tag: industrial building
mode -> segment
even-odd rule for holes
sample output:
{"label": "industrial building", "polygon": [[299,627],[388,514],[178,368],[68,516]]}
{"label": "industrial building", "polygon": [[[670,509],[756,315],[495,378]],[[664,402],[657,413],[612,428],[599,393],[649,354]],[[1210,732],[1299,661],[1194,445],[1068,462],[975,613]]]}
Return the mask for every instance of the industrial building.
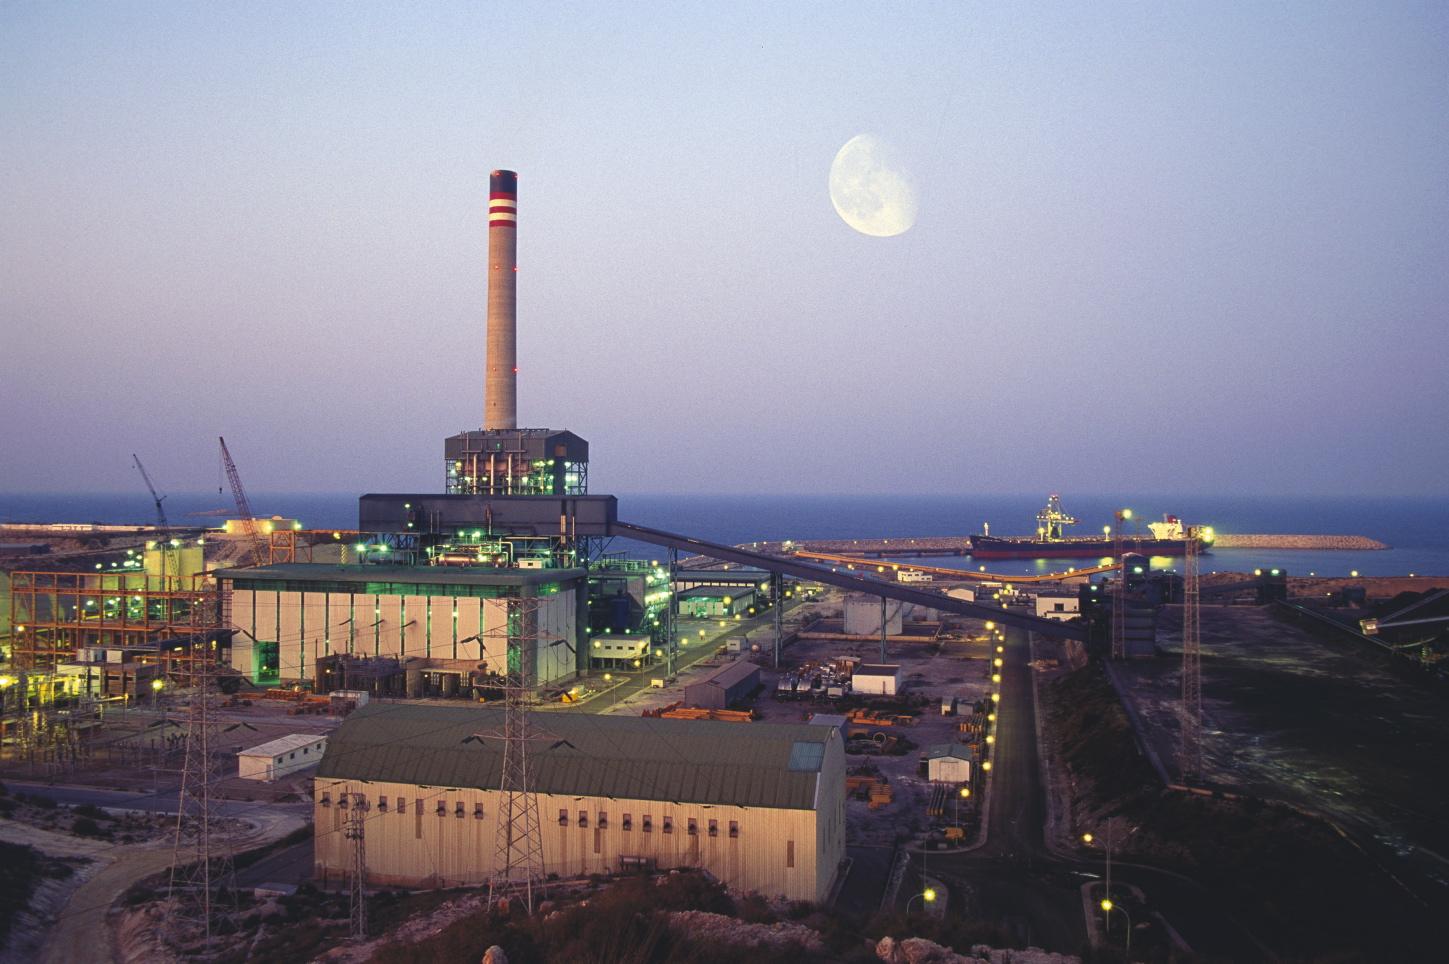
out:
{"label": "industrial building", "polygon": [[760,686],[760,668],[747,660],[741,659],[723,665],[685,687],[685,702],[687,706],[720,709],[725,709],[743,702]]}
{"label": "industrial building", "polygon": [[868,695],[896,695],[901,687],[901,666],[894,664],[861,664],[855,669],[851,679],[852,692]]}
{"label": "industrial building", "polygon": [[284,776],[317,764],[323,759],[327,744],[327,736],[315,734],[291,734],[238,752],[238,774],[240,778],[264,782],[271,782]]}
{"label": "industrial building", "polygon": [[958,743],[933,745],[926,753],[928,779],[932,782],[966,783],[971,780],[974,755],[970,748]]}
{"label": "industrial building", "polygon": [[289,682],[314,682],[317,661],[333,655],[459,660],[474,668],[497,673],[504,669],[508,639],[519,636],[519,626],[509,626],[511,600],[530,598],[539,600],[527,661],[531,677],[540,685],[572,677],[578,668],[585,572],[580,569],[518,569],[360,564],[336,565],[295,563],[221,570],[214,574],[230,598],[230,622],[250,642],[233,646],[233,666],[257,681],[271,677]]}
{"label": "industrial building", "polygon": [[[643,868],[698,867],[736,890],[811,902],[826,899],[845,854],[844,755],[839,730],[833,727],[685,721],[553,713],[547,722],[550,739],[529,749],[530,775],[540,817],[544,872],[566,877]],[[343,830],[347,809],[361,805],[367,812],[367,875],[371,885],[419,887],[478,886],[494,872],[502,765],[501,713],[476,708],[373,704],[358,709],[335,731],[314,783],[315,873],[320,880],[341,880],[351,867],[351,851]]]}
{"label": "industrial building", "polygon": [[1039,618],[1051,619],[1064,621],[1075,618],[1080,614],[1079,593],[1072,591],[1056,591],[1044,590],[1036,593],[1033,601],[1035,613]]}
{"label": "industrial building", "polygon": [[753,585],[726,587],[708,585],[701,585],[678,593],[678,610],[682,616],[705,619],[731,618],[736,615],[748,612],[754,604],[756,591]]}

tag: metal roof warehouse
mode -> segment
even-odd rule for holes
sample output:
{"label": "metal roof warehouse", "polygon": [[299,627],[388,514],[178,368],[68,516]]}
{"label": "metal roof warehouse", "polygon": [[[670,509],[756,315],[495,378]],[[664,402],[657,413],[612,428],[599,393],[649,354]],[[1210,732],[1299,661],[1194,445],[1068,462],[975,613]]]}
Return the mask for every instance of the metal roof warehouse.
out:
{"label": "metal roof warehouse", "polygon": [[[547,737],[529,751],[532,788],[537,793],[649,799],[673,802],[812,810],[816,803],[821,764],[834,731],[825,727],[669,720],[570,713],[536,715],[534,726]],[[317,777],[404,783],[430,787],[495,789],[501,784],[502,742],[487,735],[502,732],[503,718],[500,710],[372,703],[352,713],[333,735]]]}

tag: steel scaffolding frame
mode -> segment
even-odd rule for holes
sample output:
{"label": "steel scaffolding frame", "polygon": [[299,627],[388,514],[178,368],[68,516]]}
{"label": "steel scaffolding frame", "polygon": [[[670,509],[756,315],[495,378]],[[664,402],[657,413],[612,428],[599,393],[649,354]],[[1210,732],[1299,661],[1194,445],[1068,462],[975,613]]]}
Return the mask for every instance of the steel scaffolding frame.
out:
{"label": "steel scaffolding frame", "polygon": [[16,666],[28,669],[46,668],[72,658],[81,648],[143,649],[163,640],[219,629],[221,615],[215,592],[203,584],[204,577],[196,574],[184,582],[176,577],[158,577],[139,572],[115,572],[17,571],[11,574],[10,598],[12,653]]}

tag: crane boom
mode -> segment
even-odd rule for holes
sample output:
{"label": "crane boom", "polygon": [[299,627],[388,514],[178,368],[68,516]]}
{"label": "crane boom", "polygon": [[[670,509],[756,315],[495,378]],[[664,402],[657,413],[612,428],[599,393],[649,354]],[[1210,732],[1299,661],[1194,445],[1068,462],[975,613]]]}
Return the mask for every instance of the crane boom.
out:
{"label": "crane boom", "polygon": [[133,461],[148,489],[153,500],[157,516],[159,530],[162,536],[166,535],[170,528],[162,503],[167,496],[159,495],[147,471],[137,455],[133,452]]}
{"label": "crane boom", "polygon": [[219,437],[220,451],[224,466],[240,519],[251,547],[250,551],[254,565],[263,565],[267,554],[238,473],[223,437]]}

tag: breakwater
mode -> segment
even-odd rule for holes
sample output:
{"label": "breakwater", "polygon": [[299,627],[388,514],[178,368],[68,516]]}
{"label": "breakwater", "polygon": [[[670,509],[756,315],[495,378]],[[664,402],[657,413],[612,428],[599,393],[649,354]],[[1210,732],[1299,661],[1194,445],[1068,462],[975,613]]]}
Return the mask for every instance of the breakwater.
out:
{"label": "breakwater", "polygon": [[[971,555],[970,536],[959,535],[793,541],[788,543],[772,542],[749,543],[745,546],[776,554],[787,554],[793,550],[802,549],[810,551],[877,557],[967,556]],[[1349,551],[1384,550],[1391,547],[1380,541],[1359,535],[1291,534],[1239,534],[1218,534],[1211,548],[1259,550],[1342,550]],[[1127,541],[1129,549],[1132,541],[1130,536]]]}
{"label": "breakwater", "polygon": [[1214,545],[1218,548],[1231,549],[1318,550],[1385,550],[1391,547],[1380,541],[1359,535],[1260,534],[1221,534],[1216,537]]}

